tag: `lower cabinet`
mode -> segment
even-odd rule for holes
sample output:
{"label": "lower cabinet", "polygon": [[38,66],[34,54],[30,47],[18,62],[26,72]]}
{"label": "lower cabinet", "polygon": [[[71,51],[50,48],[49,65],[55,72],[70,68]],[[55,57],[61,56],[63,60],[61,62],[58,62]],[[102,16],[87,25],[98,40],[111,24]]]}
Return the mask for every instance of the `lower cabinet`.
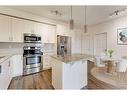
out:
{"label": "lower cabinet", "polygon": [[0,89],[7,89],[9,85],[12,78],[12,74],[11,70],[13,69],[12,66],[10,59],[8,59],[6,60],[0,64]]}
{"label": "lower cabinet", "polygon": [[12,79],[12,77],[18,76],[22,75],[23,69],[23,60],[22,55],[15,55],[11,57],[6,59],[6,60],[1,63],[0,64],[0,89],[7,89]]}
{"label": "lower cabinet", "polygon": [[13,71],[12,76],[14,77],[19,76],[23,74],[23,55],[15,55],[11,57],[11,62],[13,66]]}
{"label": "lower cabinet", "polygon": [[52,55],[57,54],[54,52],[47,52],[43,54],[43,68],[44,70],[52,68],[51,67],[52,61],[51,58],[52,60],[51,56]]}
{"label": "lower cabinet", "polygon": [[47,69],[51,68],[50,57],[48,54],[44,54],[43,57],[43,68],[44,70]]}

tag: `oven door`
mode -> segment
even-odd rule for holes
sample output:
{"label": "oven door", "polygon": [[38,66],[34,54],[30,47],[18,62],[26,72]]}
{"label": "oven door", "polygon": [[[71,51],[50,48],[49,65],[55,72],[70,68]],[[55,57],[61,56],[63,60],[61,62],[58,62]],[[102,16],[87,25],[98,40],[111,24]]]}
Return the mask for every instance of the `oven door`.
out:
{"label": "oven door", "polygon": [[42,60],[41,55],[25,55],[24,58],[24,68],[31,68],[40,67],[41,66],[41,62]]}

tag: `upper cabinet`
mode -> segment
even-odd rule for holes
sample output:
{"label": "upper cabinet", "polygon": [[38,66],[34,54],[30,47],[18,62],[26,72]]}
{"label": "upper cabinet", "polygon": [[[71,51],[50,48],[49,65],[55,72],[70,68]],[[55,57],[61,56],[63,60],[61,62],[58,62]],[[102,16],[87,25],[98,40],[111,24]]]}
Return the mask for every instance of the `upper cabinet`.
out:
{"label": "upper cabinet", "polygon": [[33,33],[41,35],[42,39],[42,42],[45,43],[56,43],[56,26],[39,23],[35,23],[37,24],[34,24],[34,30],[35,32]]}
{"label": "upper cabinet", "polygon": [[66,25],[57,25],[57,35],[70,36],[71,36],[71,31],[70,31],[68,26]]}
{"label": "upper cabinet", "polygon": [[12,18],[11,22],[12,20],[12,42],[23,42],[23,33],[25,29],[25,27],[24,20],[19,19],[15,18]]}
{"label": "upper cabinet", "polygon": [[25,20],[17,18],[11,17],[0,15],[0,34],[1,32],[0,38],[0,42],[23,42],[23,34],[26,33],[38,34],[41,35],[42,39],[42,42],[45,43],[56,43],[56,26],[45,24],[31,21],[27,20]]}
{"label": "upper cabinet", "polygon": [[10,36],[11,34],[11,18],[6,16],[0,15],[0,42],[10,42],[11,38]]}
{"label": "upper cabinet", "polygon": [[43,36],[44,38],[43,39],[44,43],[56,43],[56,26],[55,26],[44,24],[43,27]]}
{"label": "upper cabinet", "polygon": [[24,27],[25,25],[24,29],[24,33],[30,33],[34,34],[36,32],[35,27],[36,22],[25,20],[24,21]]}

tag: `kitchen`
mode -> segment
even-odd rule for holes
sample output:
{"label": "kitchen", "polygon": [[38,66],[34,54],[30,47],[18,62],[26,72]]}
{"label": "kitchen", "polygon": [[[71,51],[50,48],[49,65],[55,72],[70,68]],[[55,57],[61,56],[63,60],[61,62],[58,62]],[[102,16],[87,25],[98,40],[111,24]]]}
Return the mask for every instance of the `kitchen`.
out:
{"label": "kitchen", "polygon": [[[122,17],[122,16],[115,20],[115,19],[108,18],[107,22],[99,18],[97,14],[101,8],[109,10],[109,8],[104,6],[63,6],[65,7],[59,6],[0,6],[0,34],[1,32],[0,39],[0,89],[64,89],[96,89],[92,82],[89,87],[89,73],[90,68],[88,63],[94,63],[95,57],[101,53],[105,50],[112,48],[116,51],[113,54],[113,56],[121,57],[126,55],[126,53],[120,50],[126,49],[126,45],[122,47],[116,44],[116,36],[112,38],[111,34],[112,35],[117,35],[113,32],[110,33],[106,31],[110,25],[114,31],[119,24],[121,20],[124,21],[126,20],[126,16]],[[111,6],[109,7],[113,9],[109,11],[104,15],[102,15],[103,19],[108,14],[113,12],[118,9],[123,9],[127,6],[120,6],[122,7],[114,6],[116,7]],[[98,69],[95,68],[90,71],[96,79],[93,81],[104,80],[99,74],[99,78],[97,73],[95,73]],[[93,15],[94,7],[96,10],[97,20],[93,17],[89,18],[90,15]],[[86,7],[89,11],[83,11]],[[127,24],[121,22],[124,27]],[[107,65],[99,70],[103,70]],[[94,42],[97,40],[103,42]],[[109,82],[109,86],[111,80],[107,79]],[[61,7],[61,11],[57,10]],[[113,31],[110,28],[109,31]],[[73,16],[75,18],[73,21]],[[97,43],[101,43],[102,47],[101,45]],[[88,23],[88,26],[85,24]],[[123,87],[123,85],[120,86]]]}

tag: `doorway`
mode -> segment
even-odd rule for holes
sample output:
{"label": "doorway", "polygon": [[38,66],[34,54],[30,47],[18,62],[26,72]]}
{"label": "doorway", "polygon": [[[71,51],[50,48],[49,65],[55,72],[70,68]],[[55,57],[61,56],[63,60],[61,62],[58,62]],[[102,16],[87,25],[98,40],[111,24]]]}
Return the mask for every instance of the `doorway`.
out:
{"label": "doorway", "polygon": [[107,49],[107,33],[106,32],[104,33],[95,34],[94,47],[94,55],[100,55],[100,54],[105,52]]}

